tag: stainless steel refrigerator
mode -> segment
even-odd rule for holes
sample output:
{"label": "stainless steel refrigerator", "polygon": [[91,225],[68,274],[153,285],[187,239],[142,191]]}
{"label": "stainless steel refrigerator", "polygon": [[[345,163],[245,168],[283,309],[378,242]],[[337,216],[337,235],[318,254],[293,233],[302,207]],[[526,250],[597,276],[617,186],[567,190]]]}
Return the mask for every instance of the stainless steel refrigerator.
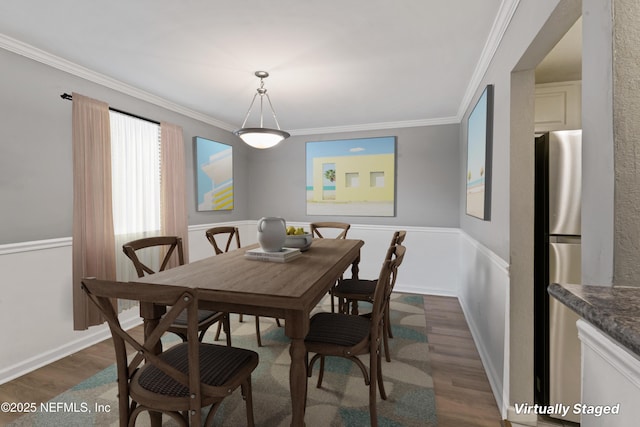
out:
{"label": "stainless steel refrigerator", "polygon": [[[576,324],[579,316],[548,295],[547,288],[550,283],[581,284],[581,150],[581,130],[547,132],[535,138],[535,195],[534,254],[534,366],[536,403],[543,405],[554,405],[561,404],[570,406],[580,402],[580,376],[581,356]],[[569,411],[566,417],[559,415],[552,416],[575,422],[580,421],[578,416]]]}

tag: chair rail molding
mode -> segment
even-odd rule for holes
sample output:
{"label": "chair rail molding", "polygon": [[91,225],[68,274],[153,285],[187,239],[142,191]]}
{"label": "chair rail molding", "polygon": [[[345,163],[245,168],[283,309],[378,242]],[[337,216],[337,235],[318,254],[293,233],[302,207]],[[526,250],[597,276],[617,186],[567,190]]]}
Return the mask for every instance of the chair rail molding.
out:
{"label": "chair rail molding", "polygon": [[0,245],[0,256],[15,253],[35,251],[44,250],[62,247],[71,246],[72,242],[72,237],[66,237],[64,238],[58,238],[43,240],[14,243]]}

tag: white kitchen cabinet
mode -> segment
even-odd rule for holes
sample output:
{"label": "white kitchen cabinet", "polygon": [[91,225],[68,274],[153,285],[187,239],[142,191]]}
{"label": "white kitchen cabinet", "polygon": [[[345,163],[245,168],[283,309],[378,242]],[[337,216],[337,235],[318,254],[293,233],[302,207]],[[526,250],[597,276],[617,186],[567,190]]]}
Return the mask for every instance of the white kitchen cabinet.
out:
{"label": "white kitchen cabinet", "polygon": [[[578,320],[579,337],[582,343],[582,388],[581,427],[637,427],[640,419],[640,359],[625,348],[585,320]],[[603,413],[609,411],[613,413]]]}
{"label": "white kitchen cabinet", "polygon": [[535,88],[535,132],[540,133],[558,130],[564,130],[581,129],[581,81],[564,82],[539,84]]}

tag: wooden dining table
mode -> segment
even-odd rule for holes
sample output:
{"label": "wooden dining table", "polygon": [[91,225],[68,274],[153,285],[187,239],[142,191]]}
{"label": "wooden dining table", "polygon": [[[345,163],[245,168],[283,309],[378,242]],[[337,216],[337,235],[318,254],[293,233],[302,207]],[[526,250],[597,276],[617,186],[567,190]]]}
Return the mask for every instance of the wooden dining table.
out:
{"label": "wooden dining table", "polygon": [[[304,339],[308,332],[311,312],[341,276],[351,267],[351,274],[357,279],[360,254],[364,241],[349,239],[313,239],[310,249],[302,253],[299,257],[283,263],[249,259],[245,257],[246,250],[258,247],[253,245],[200,260],[135,280],[131,283],[177,286],[192,290],[199,300],[199,308],[232,313],[250,314],[285,319],[285,335],[290,338],[290,388],[292,412],[291,426],[303,426],[307,385],[306,351]],[[150,305],[141,305],[141,314],[145,321],[145,331],[153,330],[164,313],[165,307]]]}

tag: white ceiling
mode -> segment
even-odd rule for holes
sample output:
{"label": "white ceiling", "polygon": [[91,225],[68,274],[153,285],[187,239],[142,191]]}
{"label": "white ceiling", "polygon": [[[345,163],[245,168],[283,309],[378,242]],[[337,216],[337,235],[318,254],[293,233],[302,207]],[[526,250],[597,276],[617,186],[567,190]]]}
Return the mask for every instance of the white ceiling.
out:
{"label": "white ceiling", "polygon": [[536,68],[535,73],[536,83],[546,83],[564,81],[574,81],[582,79],[582,17],[576,21],[576,22],[540,63]]}
{"label": "white ceiling", "polygon": [[513,11],[516,0],[401,0],[328,0],[313,2],[301,0],[114,0],[101,2],[81,0],[1,0],[0,5],[0,46],[89,78],[120,90],[140,93],[157,103],[178,106],[188,112],[209,118],[222,127],[231,130],[240,126],[259,81],[254,75],[255,70],[267,70],[271,75],[265,82],[282,128],[300,134],[327,129],[344,130],[459,122]]}

